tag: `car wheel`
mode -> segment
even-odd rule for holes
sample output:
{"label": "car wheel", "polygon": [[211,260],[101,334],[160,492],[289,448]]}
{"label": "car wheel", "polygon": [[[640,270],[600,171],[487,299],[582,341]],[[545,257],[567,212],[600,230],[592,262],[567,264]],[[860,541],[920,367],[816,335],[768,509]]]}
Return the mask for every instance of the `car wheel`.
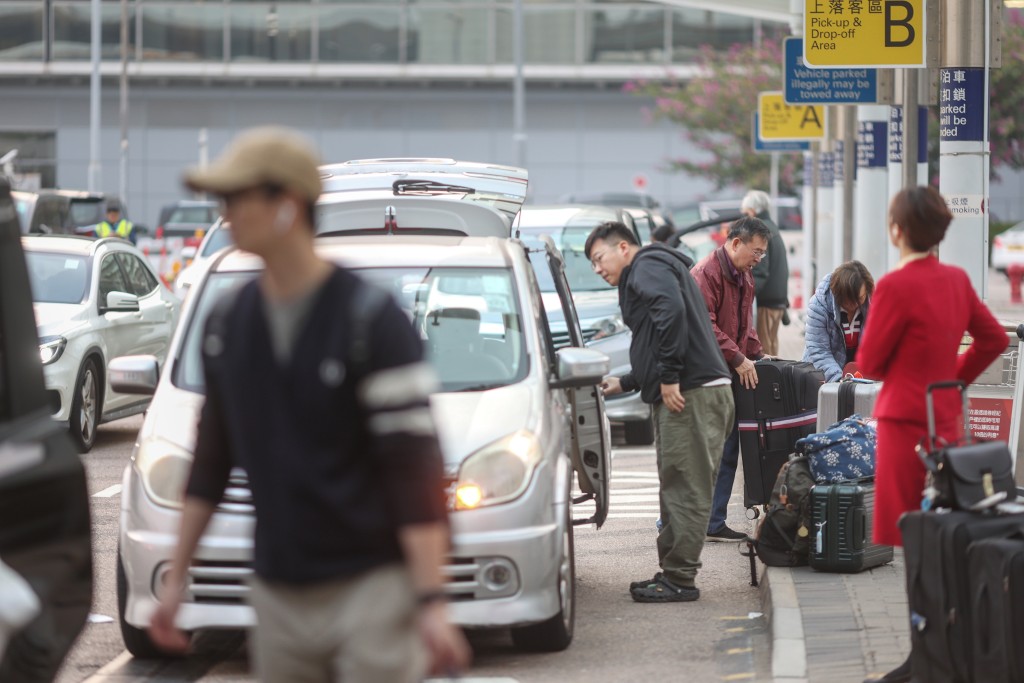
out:
{"label": "car wheel", "polygon": [[625,435],[625,440],[628,445],[650,445],[654,443],[654,427],[652,418],[641,421],[632,421],[624,423]]}
{"label": "car wheel", "polygon": [[101,413],[101,402],[100,379],[98,365],[95,359],[89,358],[82,366],[76,383],[72,400],[70,417],[69,421],[71,436],[82,453],[88,452],[94,445],[96,434],[96,430]]}
{"label": "car wheel", "polygon": [[131,625],[125,620],[125,616],[128,594],[127,579],[120,550],[119,548],[117,553],[116,584],[119,626],[126,649],[136,658],[151,659],[167,659],[176,657],[159,648],[152,640],[145,629],[140,629]]}
{"label": "car wheel", "polygon": [[555,652],[565,650],[570,644],[573,638],[575,619],[575,570],[574,539],[570,499],[570,503],[566,504],[567,514],[565,529],[562,540],[562,551],[556,587],[560,602],[560,609],[558,613],[544,622],[524,627],[513,628],[511,632],[513,643],[520,650],[535,652]]}

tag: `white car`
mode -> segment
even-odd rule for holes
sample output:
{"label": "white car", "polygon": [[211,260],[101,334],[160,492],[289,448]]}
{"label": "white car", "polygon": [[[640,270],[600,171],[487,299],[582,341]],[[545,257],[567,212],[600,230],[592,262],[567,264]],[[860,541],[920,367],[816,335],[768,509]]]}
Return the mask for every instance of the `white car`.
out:
{"label": "white car", "polygon": [[229,224],[219,218],[206,233],[198,248],[186,247],[182,249],[182,259],[189,263],[178,274],[173,283],[173,291],[183,301],[189,289],[198,277],[204,263],[214,254],[222,249],[234,245]]}
{"label": "white car", "polygon": [[[610,428],[598,384],[609,369],[608,357],[585,346],[560,255],[549,239],[533,254],[525,243],[510,238],[510,225],[526,191],[525,171],[480,165],[436,160],[378,160],[323,167],[326,190],[319,203],[317,251],[324,258],[341,263],[390,292],[422,335],[428,358],[438,373],[442,388],[430,400],[444,455],[453,549],[443,569],[452,621],[466,628],[511,627],[514,642],[525,650],[563,650],[572,640],[575,621],[574,524],[602,524],[608,512],[611,459]],[[155,589],[165,578],[177,540],[184,483],[188,475],[203,396],[200,342],[205,318],[221,294],[259,274],[261,260],[236,249],[214,255],[191,288],[169,362],[160,375],[154,357],[116,358],[112,373],[118,387],[144,394],[155,393],[123,480],[117,585],[121,632],[128,650],[136,656],[160,656],[145,630],[156,603]],[[223,499],[197,549],[177,625],[186,630],[249,627],[255,616],[247,601],[255,519],[246,474],[236,468]],[[545,260],[558,291],[556,312],[544,304],[530,256]],[[557,348],[550,320],[568,321],[565,348]]]}
{"label": "white car", "polygon": [[1024,266],[1024,222],[1020,222],[994,237],[992,244],[991,259],[990,266],[1003,273],[1011,266]]}
{"label": "white car", "polygon": [[160,281],[140,250],[121,238],[93,239],[68,236],[27,236],[22,238],[32,290],[41,359],[53,418],[69,425],[71,435],[82,453],[92,449],[99,424],[145,411],[149,398],[114,391],[107,380],[108,361],[120,355],[151,354],[163,364],[178,317],[179,301]]}

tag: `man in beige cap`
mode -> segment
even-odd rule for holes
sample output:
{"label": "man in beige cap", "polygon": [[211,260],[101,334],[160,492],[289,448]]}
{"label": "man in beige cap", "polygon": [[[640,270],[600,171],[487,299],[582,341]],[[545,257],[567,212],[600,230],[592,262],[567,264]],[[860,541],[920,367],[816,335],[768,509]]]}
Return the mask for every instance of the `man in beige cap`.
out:
{"label": "man in beige cap", "polygon": [[267,681],[415,682],[427,672],[455,672],[467,666],[470,652],[461,632],[448,622],[441,571],[450,540],[442,481],[442,460],[427,401],[436,381],[417,336],[402,311],[387,295],[321,258],[314,252],[314,205],[321,191],[317,157],[303,138],[284,128],[259,128],[240,134],[211,167],[189,171],[184,181],[190,188],[219,195],[237,247],[261,256],[266,266],[260,277],[216,304],[204,330],[203,349],[206,396],[197,431],[192,470],[186,488],[179,541],[150,631],[154,642],[169,650],[184,651],[189,641],[174,625],[187,581],[187,567],[226,487],[232,466],[245,468],[252,490],[256,521],[250,600],[259,620],[249,649],[257,676]]}

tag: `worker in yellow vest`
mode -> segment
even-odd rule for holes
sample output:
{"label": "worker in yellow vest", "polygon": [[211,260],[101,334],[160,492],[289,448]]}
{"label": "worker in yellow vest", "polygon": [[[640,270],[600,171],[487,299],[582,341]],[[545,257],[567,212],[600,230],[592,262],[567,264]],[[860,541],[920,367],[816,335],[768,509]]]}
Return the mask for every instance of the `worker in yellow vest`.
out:
{"label": "worker in yellow vest", "polygon": [[134,245],[137,240],[132,223],[126,219],[122,219],[119,205],[114,203],[110,203],[107,208],[107,219],[98,225],[95,232],[98,238],[103,238],[112,236],[116,236],[129,241]]}

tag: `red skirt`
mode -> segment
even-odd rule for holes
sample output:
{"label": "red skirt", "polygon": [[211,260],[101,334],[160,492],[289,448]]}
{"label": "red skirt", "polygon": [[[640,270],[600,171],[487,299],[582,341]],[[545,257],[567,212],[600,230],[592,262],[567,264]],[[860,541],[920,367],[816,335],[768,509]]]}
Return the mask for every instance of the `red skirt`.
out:
{"label": "red skirt", "polygon": [[[922,494],[924,487],[926,471],[915,447],[927,433],[926,426],[915,422],[885,419],[879,419],[877,426],[875,494],[875,507],[873,517],[873,541],[877,543],[902,547],[902,539],[897,520],[906,512],[921,509]],[[955,439],[963,429],[958,422],[941,426],[937,431],[946,438]]]}

